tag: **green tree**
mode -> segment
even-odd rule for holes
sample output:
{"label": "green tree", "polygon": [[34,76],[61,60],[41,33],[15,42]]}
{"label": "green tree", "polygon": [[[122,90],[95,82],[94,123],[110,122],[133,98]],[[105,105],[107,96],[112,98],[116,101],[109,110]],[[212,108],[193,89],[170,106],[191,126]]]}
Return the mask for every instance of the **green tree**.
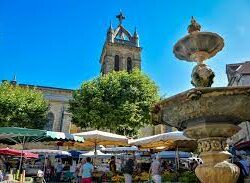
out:
{"label": "green tree", "polygon": [[42,129],[46,123],[47,117],[48,103],[44,99],[42,93],[33,88],[33,89],[26,87],[22,87],[8,83],[9,82],[5,82],[0,85],[0,127],[10,126],[21,127]]}
{"label": "green tree", "polygon": [[150,109],[153,103],[159,99],[158,88],[154,82],[149,77],[138,70],[136,70],[131,73],[125,71],[113,72],[103,76],[100,76],[90,81],[84,82],[79,90],[75,91],[73,95],[73,99],[70,103],[70,111],[73,116],[73,123],[83,128],[108,129],[116,133],[124,135],[136,135],[139,128],[150,123]]}

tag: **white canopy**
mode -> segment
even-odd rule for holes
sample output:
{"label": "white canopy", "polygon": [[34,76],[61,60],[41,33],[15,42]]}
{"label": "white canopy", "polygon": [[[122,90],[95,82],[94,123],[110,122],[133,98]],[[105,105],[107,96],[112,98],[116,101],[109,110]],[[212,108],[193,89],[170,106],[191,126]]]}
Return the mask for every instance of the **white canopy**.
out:
{"label": "white canopy", "polygon": [[179,131],[175,131],[173,132],[165,133],[152,136],[131,140],[129,142],[130,145],[134,145],[139,146],[143,148],[149,148],[166,147],[173,148],[176,144],[174,143],[178,142],[182,142],[183,143],[179,146],[186,145],[191,145],[187,142],[191,141],[194,145],[195,141],[192,139],[188,138],[183,135],[183,132]]}
{"label": "white canopy", "polygon": [[181,158],[188,158],[192,156],[191,153],[187,152],[179,151],[181,152],[173,151],[162,151],[158,153],[157,152],[157,156],[160,158],[176,158],[176,154],[178,153],[178,157]]}
{"label": "white canopy", "polygon": [[101,150],[101,151],[106,152],[133,152],[138,151],[138,148],[136,146],[132,146],[130,147],[117,147],[107,148],[103,147]]}
{"label": "white canopy", "polygon": [[115,134],[107,132],[96,130],[92,131],[90,131],[78,133],[74,134],[74,135],[78,136],[83,137],[85,141],[84,140],[83,146],[89,146],[93,147],[97,145],[127,145],[128,143],[128,138],[125,136]]}
{"label": "white canopy", "polygon": [[43,149],[32,149],[30,150],[24,150],[24,152],[28,152],[42,154],[46,154],[61,155],[66,155],[71,156],[71,154],[69,152],[60,150]]}
{"label": "white canopy", "polygon": [[107,154],[103,153],[99,150],[96,151],[96,155],[94,149],[93,151],[90,151],[86,153],[82,154],[81,153],[79,157],[81,158],[92,157],[98,157],[96,158],[100,157],[98,158],[110,157],[114,155],[110,154]]}

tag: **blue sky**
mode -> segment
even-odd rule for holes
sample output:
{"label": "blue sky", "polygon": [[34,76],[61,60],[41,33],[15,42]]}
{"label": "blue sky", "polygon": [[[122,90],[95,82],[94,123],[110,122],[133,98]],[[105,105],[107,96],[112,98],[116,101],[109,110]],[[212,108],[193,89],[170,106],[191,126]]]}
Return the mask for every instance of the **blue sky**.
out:
{"label": "blue sky", "polygon": [[172,95],[192,87],[190,83],[190,75],[194,64],[177,60],[172,53],[173,45],[182,37],[187,34],[187,28],[192,14],[202,26],[202,30],[215,32],[221,35],[225,41],[225,48],[213,58],[206,62],[215,71],[216,75],[214,86],[227,86],[227,78],[225,72],[226,64],[250,60],[250,0],[191,0],[187,1],[181,0],[177,1],[163,0],[94,0],[90,1],[76,0],[22,0],[16,1],[0,0],[0,79],[11,79],[16,74],[18,82],[23,83],[77,89],[83,81],[88,80],[98,75],[100,70],[99,60],[107,29],[111,19],[114,27],[118,24],[115,17],[121,8],[127,18],[123,24],[132,33],[136,25],[140,38],[140,43],[143,48],[142,57],[142,68],[144,72],[150,75],[160,87],[161,94]]}

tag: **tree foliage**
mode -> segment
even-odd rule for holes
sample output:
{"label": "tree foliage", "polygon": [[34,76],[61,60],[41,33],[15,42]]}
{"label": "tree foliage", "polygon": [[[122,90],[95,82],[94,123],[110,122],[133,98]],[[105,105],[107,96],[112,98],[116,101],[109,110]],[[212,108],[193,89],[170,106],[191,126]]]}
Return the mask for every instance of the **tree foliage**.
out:
{"label": "tree foliage", "polygon": [[21,87],[17,85],[13,85],[7,82],[3,82],[5,83],[0,84],[0,127],[11,126],[20,127],[33,128],[42,129],[45,125],[47,116],[46,116],[48,108],[48,103],[44,99],[42,93],[36,90],[37,89],[33,89],[26,87]]}
{"label": "tree foliage", "polygon": [[159,99],[158,88],[154,82],[149,77],[138,70],[136,70],[131,73],[124,71],[116,72],[112,72],[108,74],[83,83],[80,89],[73,94],[73,99],[70,103],[70,111],[73,116],[73,123],[83,128],[108,129],[116,133],[124,135],[133,135],[137,134],[139,128],[150,123],[150,109],[153,103]]}

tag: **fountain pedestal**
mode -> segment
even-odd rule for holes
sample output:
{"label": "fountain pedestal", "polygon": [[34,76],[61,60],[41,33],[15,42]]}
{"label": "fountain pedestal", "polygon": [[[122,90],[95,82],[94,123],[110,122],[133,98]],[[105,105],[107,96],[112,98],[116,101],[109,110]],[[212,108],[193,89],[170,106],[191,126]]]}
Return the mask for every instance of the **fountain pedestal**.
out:
{"label": "fountain pedestal", "polygon": [[237,133],[240,129],[240,127],[236,125],[244,121],[250,121],[250,87],[222,87],[218,88],[206,87],[201,88],[195,88],[181,93],[161,101],[154,107],[156,107],[154,111],[153,118],[156,122],[176,127],[180,130],[184,130],[184,135],[190,138],[198,140],[198,149],[200,152],[200,157],[204,162],[196,168],[195,172],[197,176],[202,183],[235,183],[237,180],[240,172],[238,167],[236,165],[229,163],[230,153],[226,152],[228,147],[226,142],[227,138]]}
{"label": "fountain pedestal", "polygon": [[195,170],[195,172],[200,181],[204,183],[217,183],[221,182],[226,183],[234,183],[237,181],[239,174],[239,168],[235,165],[229,162],[228,160],[231,155],[227,151],[228,146],[226,142],[227,138],[237,133],[240,129],[238,126],[227,123],[221,124],[213,123],[211,124],[203,124],[188,128],[184,132],[188,137],[193,138],[198,140],[198,149],[200,152],[200,158],[203,160],[203,164],[199,165]]}

